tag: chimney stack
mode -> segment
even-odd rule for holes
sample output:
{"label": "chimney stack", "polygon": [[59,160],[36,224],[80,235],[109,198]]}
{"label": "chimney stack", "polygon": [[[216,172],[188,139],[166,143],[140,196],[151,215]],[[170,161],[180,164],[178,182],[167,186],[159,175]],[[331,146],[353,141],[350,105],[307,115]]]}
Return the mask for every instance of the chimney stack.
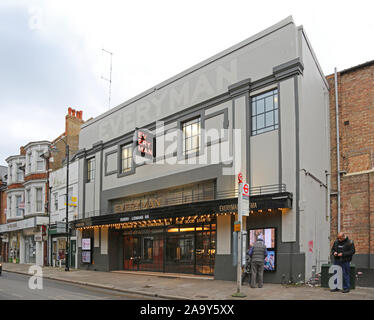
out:
{"label": "chimney stack", "polygon": [[24,155],[22,156],[26,155],[26,152],[23,146],[21,146],[20,149],[20,155]]}
{"label": "chimney stack", "polygon": [[76,118],[80,120],[84,120],[82,119],[83,115],[83,111],[78,111],[69,107],[68,110],[68,115]]}

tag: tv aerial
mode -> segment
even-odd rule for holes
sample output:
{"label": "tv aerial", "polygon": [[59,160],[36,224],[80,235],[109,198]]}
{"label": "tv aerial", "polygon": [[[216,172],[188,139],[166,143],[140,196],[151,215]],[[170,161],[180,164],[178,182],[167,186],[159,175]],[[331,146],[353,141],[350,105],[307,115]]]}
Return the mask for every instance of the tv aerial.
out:
{"label": "tv aerial", "polygon": [[101,79],[102,79],[109,82],[109,89],[108,106],[109,110],[111,106],[111,93],[112,75],[112,59],[113,53],[108,51],[104,49],[102,49],[102,53],[104,52],[108,54],[110,54],[110,68],[109,79],[102,76],[101,75]]}

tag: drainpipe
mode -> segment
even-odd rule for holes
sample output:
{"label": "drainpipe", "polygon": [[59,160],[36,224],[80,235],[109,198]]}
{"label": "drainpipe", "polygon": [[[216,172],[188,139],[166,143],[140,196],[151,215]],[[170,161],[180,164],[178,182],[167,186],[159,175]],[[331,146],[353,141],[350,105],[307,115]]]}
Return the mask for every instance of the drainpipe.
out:
{"label": "drainpipe", "polygon": [[340,187],[340,153],[339,132],[339,120],[338,99],[338,87],[337,74],[337,70],[335,66],[334,76],[335,84],[335,100],[336,122],[336,132],[337,154],[337,202],[338,224],[338,233],[340,232],[341,228],[341,202],[340,198],[341,194]]}
{"label": "drainpipe", "polygon": [[370,190],[370,173],[368,173],[368,218],[369,236],[369,240],[368,245],[369,243],[368,250],[369,251],[368,258],[368,269],[372,268],[371,267],[371,256],[370,258],[371,252],[371,212],[370,201],[371,197]]}
{"label": "drainpipe", "polygon": [[330,217],[330,194],[331,190],[330,183],[330,176],[331,174],[326,170],[325,169],[326,180],[326,184],[327,188],[326,193],[327,191],[326,198],[326,221],[329,221]]}

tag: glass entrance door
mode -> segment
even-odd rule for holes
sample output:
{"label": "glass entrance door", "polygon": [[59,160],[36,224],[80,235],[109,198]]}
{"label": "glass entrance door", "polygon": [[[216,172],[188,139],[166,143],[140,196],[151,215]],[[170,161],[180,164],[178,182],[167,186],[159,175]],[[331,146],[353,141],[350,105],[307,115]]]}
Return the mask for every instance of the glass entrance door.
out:
{"label": "glass entrance door", "polygon": [[129,235],[124,237],[124,270],[139,270],[139,264],[141,256],[141,254],[140,237],[138,236]]}
{"label": "glass entrance door", "polygon": [[167,234],[166,241],[165,272],[178,273],[195,273],[194,266],[195,259],[194,250],[195,241],[193,232],[192,232],[181,234],[182,233],[171,234]]}

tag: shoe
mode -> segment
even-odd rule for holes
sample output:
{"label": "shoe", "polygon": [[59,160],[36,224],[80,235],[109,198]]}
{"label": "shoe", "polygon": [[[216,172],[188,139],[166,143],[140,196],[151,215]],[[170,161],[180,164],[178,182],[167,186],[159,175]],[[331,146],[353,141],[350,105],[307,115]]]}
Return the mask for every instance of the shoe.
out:
{"label": "shoe", "polygon": [[346,289],[342,290],[342,293],[349,293],[351,291],[349,289]]}
{"label": "shoe", "polygon": [[257,288],[255,286],[251,286],[251,288]]}
{"label": "shoe", "polygon": [[262,288],[262,286],[258,286],[258,288]]}
{"label": "shoe", "polygon": [[330,292],[336,292],[341,291],[337,288],[335,289],[331,289]]}

